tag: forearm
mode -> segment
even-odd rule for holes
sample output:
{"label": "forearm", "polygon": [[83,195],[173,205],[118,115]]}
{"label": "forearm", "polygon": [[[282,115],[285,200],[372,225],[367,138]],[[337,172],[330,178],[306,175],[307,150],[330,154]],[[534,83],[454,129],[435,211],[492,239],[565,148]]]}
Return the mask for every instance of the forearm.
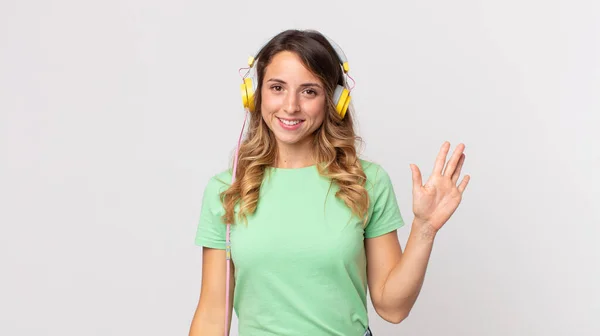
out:
{"label": "forearm", "polygon": [[[221,316],[210,316],[208,312],[202,311],[197,311],[192,321],[189,332],[189,336],[220,336],[224,334],[224,314]],[[228,322],[228,330],[230,330],[231,322],[231,318]]]}
{"label": "forearm", "polygon": [[399,322],[406,317],[412,308],[421,290],[436,234],[436,231],[425,223],[415,220],[412,225],[411,230],[404,253],[399,261],[390,273],[385,282],[382,293],[382,307],[389,312],[393,320]]}
{"label": "forearm", "polygon": [[[220,295],[210,296],[211,292],[205,291],[206,298],[202,296],[197,307],[192,320],[188,336],[222,336],[225,332],[225,305],[221,302],[217,302],[216,300],[220,301]],[[229,316],[227,326],[228,336],[231,328],[232,306],[233,293],[230,297]],[[230,291],[234,291],[232,287]]]}
{"label": "forearm", "polygon": [[223,323],[212,323],[201,321],[196,321],[191,324],[190,332],[189,330],[189,336],[203,336],[205,335],[220,336],[224,334],[224,328]]}
{"label": "forearm", "polygon": [[222,320],[220,314],[213,312],[211,315],[211,310],[205,309],[204,304],[203,306],[202,301],[197,308],[193,317],[188,336],[192,336],[213,335],[215,336],[224,334],[224,313]]}

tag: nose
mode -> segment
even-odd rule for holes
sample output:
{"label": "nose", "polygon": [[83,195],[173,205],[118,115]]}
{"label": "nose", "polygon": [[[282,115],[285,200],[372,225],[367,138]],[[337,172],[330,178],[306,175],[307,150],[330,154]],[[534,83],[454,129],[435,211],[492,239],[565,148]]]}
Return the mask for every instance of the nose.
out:
{"label": "nose", "polygon": [[294,113],[299,111],[300,109],[299,100],[296,94],[295,93],[290,91],[287,95],[283,105],[285,113]]}

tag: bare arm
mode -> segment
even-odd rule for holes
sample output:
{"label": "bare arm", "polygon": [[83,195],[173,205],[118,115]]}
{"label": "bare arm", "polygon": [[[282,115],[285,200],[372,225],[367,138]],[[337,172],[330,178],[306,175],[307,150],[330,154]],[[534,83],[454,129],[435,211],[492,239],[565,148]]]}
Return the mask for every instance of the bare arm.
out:
{"label": "bare arm", "polygon": [[[226,267],[225,250],[203,247],[202,276],[200,299],[191,324],[189,336],[221,336],[225,334],[225,315]],[[235,286],[234,277],[234,266],[232,261],[231,266],[230,286],[229,305],[229,319],[227,325],[228,335],[230,330],[231,324],[233,294]]]}
{"label": "bare arm", "polygon": [[366,239],[365,246],[367,254],[368,268],[368,278],[373,304],[379,315],[386,320],[393,323],[399,323],[408,316],[421,290],[434,242],[437,233],[453,214],[461,202],[463,193],[470,179],[469,175],[465,176],[459,185],[458,182],[465,159],[464,144],[459,144],[447,164],[445,164],[451,143],[445,141],[437,156],[432,174],[424,186],[420,170],[416,165],[411,164],[413,180],[413,211],[415,215],[406,247],[406,251],[402,253],[398,241],[396,231],[374,238]]}
{"label": "bare arm", "polygon": [[366,239],[366,246],[368,265],[368,275],[369,287],[374,307],[379,315],[388,322],[399,323],[407,317],[415,303],[420,292],[423,284],[435,237],[435,232],[428,230],[426,226],[413,221],[413,226],[404,253],[401,250],[396,231],[374,238]]}

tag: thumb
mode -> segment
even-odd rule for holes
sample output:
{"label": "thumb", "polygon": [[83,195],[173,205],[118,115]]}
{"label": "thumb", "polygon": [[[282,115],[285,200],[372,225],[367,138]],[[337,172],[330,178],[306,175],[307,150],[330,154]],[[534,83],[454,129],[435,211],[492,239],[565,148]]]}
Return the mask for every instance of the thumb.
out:
{"label": "thumb", "polygon": [[410,164],[411,172],[412,170],[413,189],[420,188],[422,185],[422,176],[420,171],[418,167],[414,164]]}

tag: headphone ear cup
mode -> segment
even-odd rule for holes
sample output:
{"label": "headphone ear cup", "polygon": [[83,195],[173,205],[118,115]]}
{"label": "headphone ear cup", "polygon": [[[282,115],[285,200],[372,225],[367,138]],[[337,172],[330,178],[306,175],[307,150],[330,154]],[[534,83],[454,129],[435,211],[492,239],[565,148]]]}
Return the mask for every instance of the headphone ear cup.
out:
{"label": "headphone ear cup", "polygon": [[255,111],[255,94],[257,86],[256,80],[253,76],[249,76],[244,78],[244,82],[241,86],[241,91],[243,107],[248,109],[251,113]]}
{"label": "headphone ear cup", "polygon": [[333,101],[336,108],[337,113],[339,114],[342,119],[344,118],[348,108],[351,99],[349,90],[338,84],[334,92]]}
{"label": "headphone ear cup", "polygon": [[248,92],[246,88],[247,82],[245,79],[242,84],[240,86],[241,92],[242,104],[245,109],[249,107]]}
{"label": "headphone ear cup", "polygon": [[341,113],[341,117],[342,119],[344,118],[349,107],[350,101],[351,101],[351,97],[352,96],[348,95],[345,103],[342,109]]}

